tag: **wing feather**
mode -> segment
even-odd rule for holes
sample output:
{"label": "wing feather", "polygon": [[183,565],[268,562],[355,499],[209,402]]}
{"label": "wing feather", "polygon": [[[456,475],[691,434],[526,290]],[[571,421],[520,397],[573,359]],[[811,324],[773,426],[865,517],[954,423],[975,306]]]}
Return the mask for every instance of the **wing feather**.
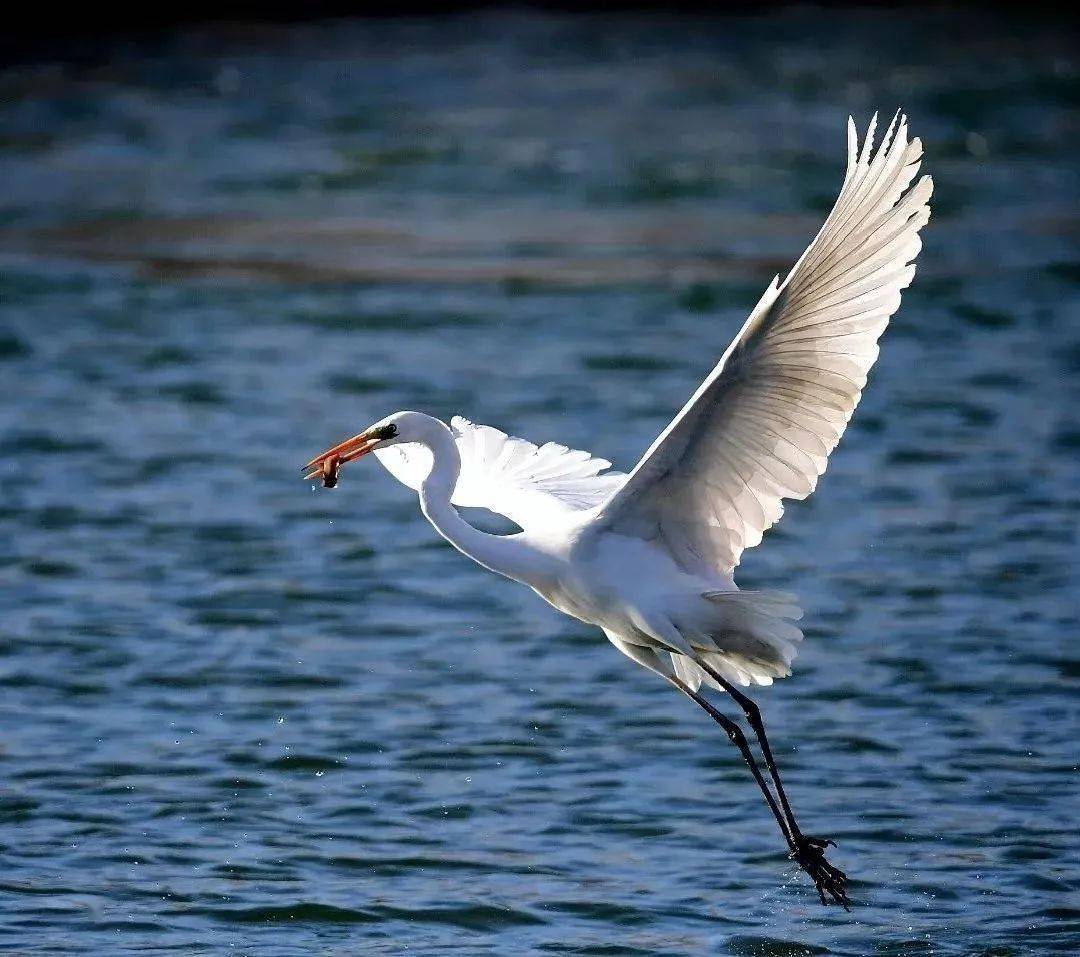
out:
{"label": "wing feather", "polygon": [[[524,528],[540,523],[563,519],[575,511],[594,508],[608,498],[625,478],[623,473],[608,470],[612,463],[589,453],[552,442],[539,446],[489,426],[476,424],[462,417],[454,417],[451,426],[462,462],[460,475],[452,497],[455,506],[484,508],[503,515]],[[402,444],[375,451],[382,464],[403,484],[417,490],[431,469],[431,453],[419,444]]]}
{"label": "wing feather", "polygon": [[907,119],[897,113],[875,151],[876,114],[860,146],[853,119],[848,120],[847,167],[840,193],[822,228],[784,280],[774,279],[711,374],[599,511],[593,530],[613,529],[663,543],[679,563],[691,571],[729,574],[742,557],[782,515],[784,498],[804,499],[813,491],[856,406],[878,352],[878,340],[915,273],[914,260],[922,248],[918,233],[928,220],[932,181],[927,175],[911,186],[919,170],[923,148],[918,138],[908,140]]}

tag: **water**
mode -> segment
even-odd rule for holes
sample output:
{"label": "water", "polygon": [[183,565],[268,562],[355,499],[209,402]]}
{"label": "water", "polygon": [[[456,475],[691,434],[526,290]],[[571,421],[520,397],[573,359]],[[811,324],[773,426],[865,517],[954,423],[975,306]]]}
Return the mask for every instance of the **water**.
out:
{"label": "water", "polygon": [[[82,67],[25,67],[2,76],[0,368],[6,399],[0,407],[0,689],[0,946],[6,953],[423,954],[1027,955],[1075,952],[1078,925],[1076,832],[1078,371],[1076,62],[1059,24],[810,11],[718,21],[562,20],[520,15],[189,34],[107,50]],[[298,482],[296,468],[318,450],[399,407],[455,414],[592,449],[628,466],[700,380],[773,273],[800,252],[840,180],[845,113],[908,108],[939,186],[918,279],[888,335],[866,398],[819,491],[746,558],[741,581],[798,591],[809,613],[795,677],[759,694],[796,807],[809,829],[837,838],[857,906],[825,910],[792,866],[738,757],[706,718],[585,628],[459,558],[420,520],[412,496],[374,465],[353,468],[333,493]]]}

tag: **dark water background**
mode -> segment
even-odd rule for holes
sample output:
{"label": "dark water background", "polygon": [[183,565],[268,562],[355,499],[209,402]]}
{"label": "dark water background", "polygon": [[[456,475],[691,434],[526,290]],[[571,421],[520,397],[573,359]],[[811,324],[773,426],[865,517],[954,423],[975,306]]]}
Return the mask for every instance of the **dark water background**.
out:
{"label": "dark water background", "polygon": [[[1080,462],[1077,60],[1064,24],[982,14],[805,12],[709,21],[484,14],[459,19],[200,32],[117,46],[80,66],[24,66],[1,75],[0,140],[0,451],[0,951],[6,954],[434,954],[1017,955],[1077,952],[1077,515]],[[919,277],[889,332],[867,396],[818,493],[747,557],[741,582],[796,590],[807,608],[807,637],[794,677],[759,695],[805,826],[840,840],[836,859],[854,877],[854,912],[824,909],[784,856],[772,821],[733,751],[705,718],[586,629],[458,557],[419,519],[413,497],[374,465],[349,472],[336,492],[311,491],[295,471],[314,452],[399,407],[468,415],[540,440],[558,438],[630,465],[710,367],[768,281],[809,239],[842,178],[844,118],[907,108],[938,186]]]}

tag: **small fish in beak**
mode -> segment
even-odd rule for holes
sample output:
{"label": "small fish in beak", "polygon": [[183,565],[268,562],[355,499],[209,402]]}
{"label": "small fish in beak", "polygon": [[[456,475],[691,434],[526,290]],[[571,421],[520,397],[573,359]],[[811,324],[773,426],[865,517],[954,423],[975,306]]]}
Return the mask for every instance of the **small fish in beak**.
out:
{"label": "small fish in beak", "polygon": [[391,424],[384,426],[370,429],[351,438],[330,449],[308,462],[303,468],[305,480],[322,478],[324,488],[332,488],[337,485],[340,469],[346,463],[362,457],[370,452],[382,442],[394,438],[397,434],[397,427]]}
{"label": "small fish in beak", "polygon": [[341,460],[335,455],[331,455],[324,460],[322,464],[322,479],[324,488],[334,488],[337,484],[341,464]]}

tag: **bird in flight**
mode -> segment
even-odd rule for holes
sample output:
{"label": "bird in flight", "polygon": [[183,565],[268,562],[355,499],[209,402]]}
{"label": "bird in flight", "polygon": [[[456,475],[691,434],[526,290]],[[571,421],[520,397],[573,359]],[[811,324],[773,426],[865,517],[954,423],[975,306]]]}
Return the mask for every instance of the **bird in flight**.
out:
{"label": "bird in flight", "polygon": [[[618,473],[604,459],[551,442],[540,446],[456,416],[450,423],[411,411],[397,412],[311,460],[304,472],[332,487],[342,465],[372,452],[394,477],[419,493],[420,510],[444,539],[483,567],[528,586],[559,611],[601,629],[618,650],[665,680],[712,716],[741,754],[774,817],[793,860],[812,878],[822,903],[849,905],[845,874],[825,858],[830,841],[803,833],[791,808],[758,708],[742,688],[788,676],[802,632],[795,623],[802,614],[793,596],[770,590],[739,590],[732,576],[744,549],[757,545],[783,512],[783,499],[804,499],[813,491],[855,408],[878,353],[877,342],[914,275],[920,229],[928,222],[932,180],[924,175],[912,186],[923,154],[919,138],[909,140],[906,118],[897,113],[875,151],[876,114],[860,147],[853,119],[848,119],[847,170],[839,195],[821,230],[782,282],[775,277],[714,369],[628,474]],[[462,519],[455,506],[486,508],[515,522],[520,534],[488,535]],[[720,711],[702,692],[704,687],[728,695],[742,712],[759,745],[767,779],[739,723]]]}

